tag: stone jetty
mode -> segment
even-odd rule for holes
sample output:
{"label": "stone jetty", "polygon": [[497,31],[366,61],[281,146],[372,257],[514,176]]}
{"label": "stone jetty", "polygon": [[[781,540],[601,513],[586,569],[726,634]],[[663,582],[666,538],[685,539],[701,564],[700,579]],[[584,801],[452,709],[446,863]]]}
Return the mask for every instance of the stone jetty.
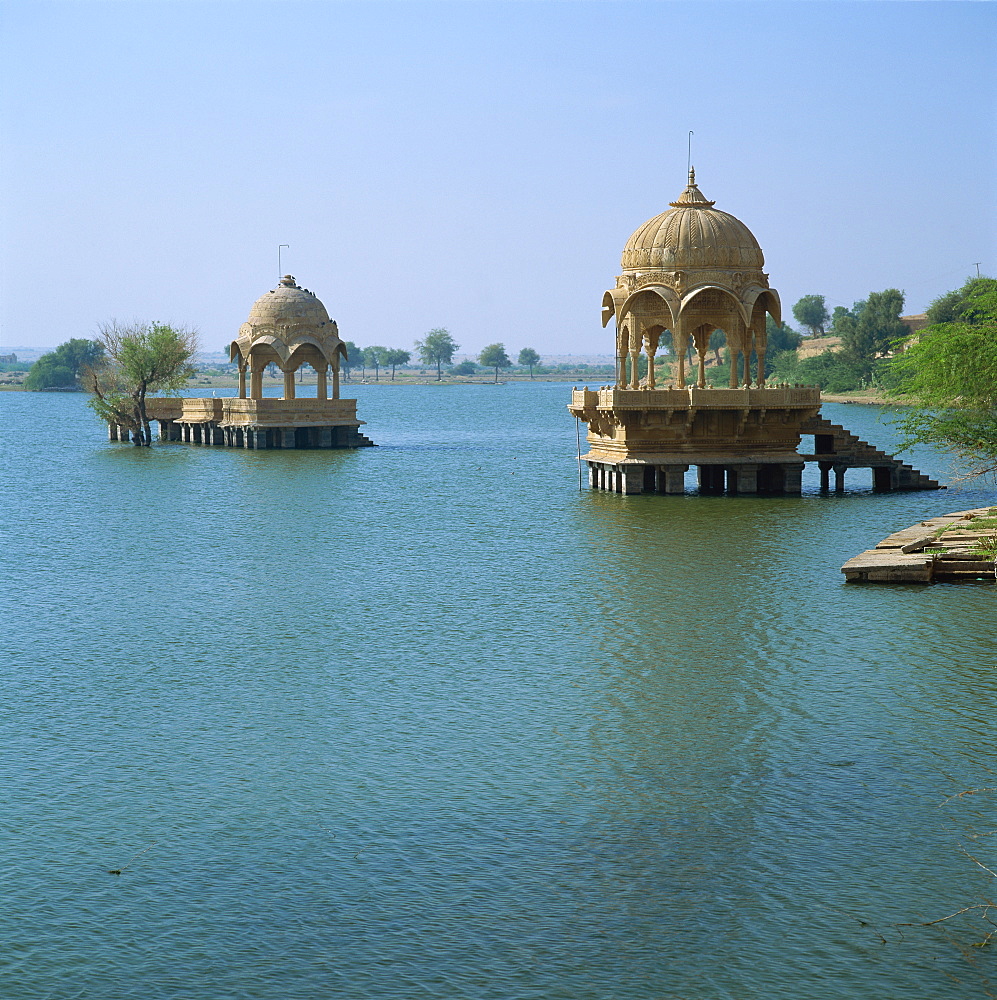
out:
{"label": "stone jetty", "polygon": [[875,547],[848,560],[841,569],[849,582],[921,583],[986,580],[995,581],[997,574],[997,507],[986,507],[953,513],[923,521],[888,536]]}

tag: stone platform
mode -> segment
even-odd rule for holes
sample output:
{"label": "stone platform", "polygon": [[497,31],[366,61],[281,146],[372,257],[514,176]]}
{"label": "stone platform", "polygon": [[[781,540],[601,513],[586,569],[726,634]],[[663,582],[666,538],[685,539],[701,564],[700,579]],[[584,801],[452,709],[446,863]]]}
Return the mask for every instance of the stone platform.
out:
{"label": "stone platform", "polygon": [[987,580],[993,582],[997,577],[994,548],[997,543],[997,508],[980,508],[954,513],[927,520],[888,536],[874,548],[849,559],[841,568],[848,582],[920,583]]}
{"label": "stone platform", "polygon": [[819,413],[820,395],[816,387],[623,389],[617,387],[573,390],[569,413],[588,424],[587,441],[591,449],[582,457],[588,464],[591,487],[628,494],[652,491],[678,494],[684,491],[684,476],[690,465],[698,466],[700,489],[706,492],[769,493],[800,493],[804,462],[797,452],[803,423]]}
{"label": "stone platform", "polygon": [[[634,389],[615,387],[574,389],[568,412],[588,425],[586,460],[592,488],[628,494],[647,492],[683,493],[685,472],[696,465],[701,492],[799,494],[806,461],[818,462],[825,490],[833,470],[836,490],[843,490],[845,471],[854,468],[871,468],[875,491],[940,489],[937,482],[820,416],[821,396],[818,387],[781,385],[771,387]],[[814,435],[814,452],[802,455],[799,450],[803,435]]]}
{"label": "stone platform", "polygon": [[[365,423],[356,418],[356,400],[350,399],[199,398],[158,397],[146,400],[149,419],[159,422],[159,440],[254,449],[279,448],[352,448],[373,446],[373,442],[358,430]],[[109,440],[128,440],[128,429],[111,424],[109,428]]]}

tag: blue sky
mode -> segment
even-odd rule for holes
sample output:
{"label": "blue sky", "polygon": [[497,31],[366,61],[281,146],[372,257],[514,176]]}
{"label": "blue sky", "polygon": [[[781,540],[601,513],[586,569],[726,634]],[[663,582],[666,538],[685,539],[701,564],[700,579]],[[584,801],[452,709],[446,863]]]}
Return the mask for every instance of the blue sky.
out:
{"label": "blue sky", "polygon": [[904,289],[912,313],[977,270],[997,274],[995,4],[947,2],[638,3],[5,2],[0,9],[2,224],[0,344],[49,347],[111,318],[184,322],[199,327],[205,349],[218,349],[235,336],[253,301],[277,282],[277,244],[287,243],[283,267],[323,299],[346,340],[406,347],[431,327],[447,326],[467,353],[495,341],[552,354],[613,352],[613,337],[599,323],[600,298],[619,272],[621,247],[640,223],[666,209],[684,187],[688,130],[701,190],[754,231],[786,311],[802,294],[821,292],[835,306],[890,286]]}

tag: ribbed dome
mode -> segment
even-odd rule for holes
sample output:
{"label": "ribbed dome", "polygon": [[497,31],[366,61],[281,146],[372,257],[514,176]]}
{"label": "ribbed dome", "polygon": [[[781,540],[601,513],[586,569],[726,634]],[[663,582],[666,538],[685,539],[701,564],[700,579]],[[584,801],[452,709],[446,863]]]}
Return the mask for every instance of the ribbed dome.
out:
{"label": "ribbed dome", "polygon": [[251,310],[246,325],[254,328],[293,327],[324,327],[330,322],[328,313],[322,302],[311,292],[297,286],[293,276],[285,274],[277,288],[265,294],[256,301]]}
{"label": "ribbed dome", "polygon": [[694,170],[690,170],[689,184],[669,210],[644,223],[629,239],[622,254],[622,266],[625,271],[659,268],[672,271],[689,268],[759,269],[764,266],[764,258],[758,243],[751,232],[741,221],[729,214],[712,207],[715,203],[706,199],[696,186]]}

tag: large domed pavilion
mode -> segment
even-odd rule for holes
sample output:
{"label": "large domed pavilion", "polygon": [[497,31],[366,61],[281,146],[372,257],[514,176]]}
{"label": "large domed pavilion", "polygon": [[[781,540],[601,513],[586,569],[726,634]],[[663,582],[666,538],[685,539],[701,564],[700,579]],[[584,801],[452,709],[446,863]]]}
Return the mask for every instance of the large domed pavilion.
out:
{"label": "large domed pavilion", "polygon": [[734,216],[714,208],[715,202],[706,199],[696,184],[694,169],[690,169],[687,187],[669,209],[644,223],[631,236],[622,252],[622,274],[603,298],[603,326],[615,319],[617,332],[617,384],[622,387],[640,388],[638,359],[643,349],[648,357],[647,386],[654,388],[654,363],[662,333],[670,330],[676,359],[675,381],[679,387],[685,386],[685,357],[690,338],[699,356],[698,386],[706,387],[705,363],[710,337],[715,329],[724,331],[731,356],[730,388],[751,384],[750,360],[753,350],[758,358],[755,383],[764,386],[765,318],[767,313],[780,323],[781,307],[777,292],[769,287],[762,250],[748,227]]}
{"label": "large domed pavilion", "polygon": [[[586,460],[591,487],[625,493],[657,492],[682,493],[689,465],[697,466],[700,491],[800,493],[806,459],[819,463],[822,488],[828,488],[832,470],[839,490],[847,467],[871,467],[875,490],[936,488],[938,484],[820,416],[820,389],[815,386],[787,385],[765,386],[766,315],[781,323],[779,294],[769,286],[762,250],[748,226],[704,197],[690,168],[687,186],[667,210],[645,222],[629,237],[622,254],[622,273],[602,300],[602,326],[616,321],[616,384],[598,389],[574,389],[568,411],[588,425]],[[724,332],[730,360],[729,387],[715,388],[706,379],[706,353],[714,330]],[[655,387],[655,359],[667,330],[674,359],[673,382],[663,388]],[[687,387],[685,365],[690,340],[700,359],[694,385]],[[798,453],[802,435],[814,434],[814,454]],[[640,354],[646,354],[646,377],[640,378]]]}

